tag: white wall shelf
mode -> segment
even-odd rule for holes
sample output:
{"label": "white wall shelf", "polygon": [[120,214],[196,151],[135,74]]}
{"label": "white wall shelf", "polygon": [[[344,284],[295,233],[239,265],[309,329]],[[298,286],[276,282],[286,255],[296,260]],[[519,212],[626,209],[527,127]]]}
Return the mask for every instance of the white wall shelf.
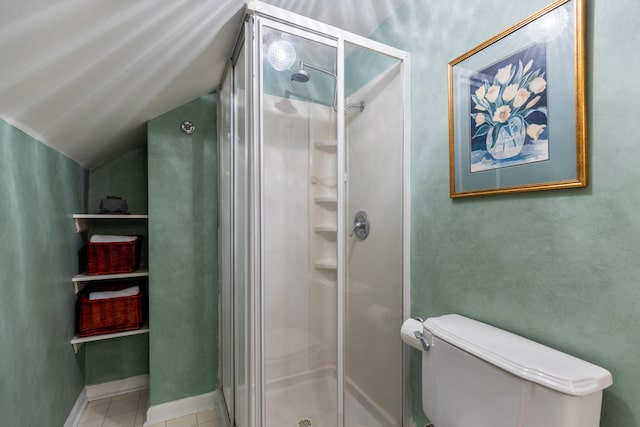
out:
{"label": "white wall shelf", "polygon": [[71,340],[71,344],[75,353],[77,353],[82,344],[84,343],[109,339],[149,333],[149,329],[148,322],[145,322],[141,328],[136,330],[126,331],[108,334],[104,334],[91,336],[87,337],[82,337],[76,336]]}
{"label": "white wall shelf", "polygon": [[116,219],[148,219],[148,214],[122,214],[118,215],[106,214],[73,214],[72,216],[74,220],[76,228],[77,233],[88,231],[90,224],[92,220]]}
{"label": "white wall shelf", "polygon": [[140,268],[134,272],[128,273],[109,274],[97,275],[88,275],[83,273],[77,275],[72,278],[72,280],[76,294],[82,289],[87,282],[101,281],[118,279],[133,278],[148,277],[149,275],[148,269],[144,268]]}

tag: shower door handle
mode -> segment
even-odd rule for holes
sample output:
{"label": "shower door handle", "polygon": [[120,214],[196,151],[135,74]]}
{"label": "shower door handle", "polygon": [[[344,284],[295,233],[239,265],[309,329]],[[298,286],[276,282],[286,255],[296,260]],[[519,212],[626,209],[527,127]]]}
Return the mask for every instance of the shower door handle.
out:
{"label": "shower door handle", "polygon": [[361,240],[366,239],[369,233],[370,229],[370,223],[368,215],[365,211],[359,211],[355,214],[354,218],[351,231],[348,237],[352,237],[354,234]]}

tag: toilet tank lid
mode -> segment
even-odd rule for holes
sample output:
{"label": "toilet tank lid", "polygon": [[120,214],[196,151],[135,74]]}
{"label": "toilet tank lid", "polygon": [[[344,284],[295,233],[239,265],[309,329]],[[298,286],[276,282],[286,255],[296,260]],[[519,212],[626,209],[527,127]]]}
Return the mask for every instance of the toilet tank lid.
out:
{"label": "toilet tank lid", "polygon": [[511,373],[526,380],[569,395],[584,396],[600,391],[612,384],[612,377],[608,370],[562,352],[506,331],[456,314],[450,314],[439,317],[429,318],[423,322],[423,327],[434,336]]}

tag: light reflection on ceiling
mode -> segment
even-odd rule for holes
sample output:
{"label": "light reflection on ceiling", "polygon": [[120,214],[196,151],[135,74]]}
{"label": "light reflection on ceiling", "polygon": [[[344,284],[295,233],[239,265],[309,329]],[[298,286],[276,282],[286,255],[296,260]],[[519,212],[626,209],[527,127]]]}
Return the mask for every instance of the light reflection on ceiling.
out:
{"label": "light reflection on ceiling", "polygon": [[[116,157],[145,142],[146,121],[217,88],[242,19],[244,2],[237,0],[29,0],[10,0],[4,2],[0,16],[0,118],[90,169]],[[369,3],[366,8],[359,2],[336,0],[269,0],[265,2],[362,35],[368,35],[387,17],[405,0],[382,0]]]}

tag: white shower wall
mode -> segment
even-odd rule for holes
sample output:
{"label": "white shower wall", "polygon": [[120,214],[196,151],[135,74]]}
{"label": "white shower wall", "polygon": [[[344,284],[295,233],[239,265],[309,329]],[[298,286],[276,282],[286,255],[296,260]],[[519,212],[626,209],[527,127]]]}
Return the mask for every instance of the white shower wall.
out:
{"label": "white shower wall", "polygon": [[336,161],[335,114],[330,107],[296,100],[264,95],[264,193],[263,198],[264,220],[264,269],[265,363],[267,380],[298,374],[336,363],[336,225]]}
{"label": "white shower wall", "polygon": [[[309,260],[307,255],[309,248],[309,228],[308,183],[309,151],[308,142],[309,128],[308,107],[304,102],[264,95],[264,189],[263,198],[264,220],[264,289],[265,360],[267,380],[278,377],[291,375],[308,369],[308,357],[305,353],[309,346]],[[282,108],[290,108],[298,113],[283,114]]]}

